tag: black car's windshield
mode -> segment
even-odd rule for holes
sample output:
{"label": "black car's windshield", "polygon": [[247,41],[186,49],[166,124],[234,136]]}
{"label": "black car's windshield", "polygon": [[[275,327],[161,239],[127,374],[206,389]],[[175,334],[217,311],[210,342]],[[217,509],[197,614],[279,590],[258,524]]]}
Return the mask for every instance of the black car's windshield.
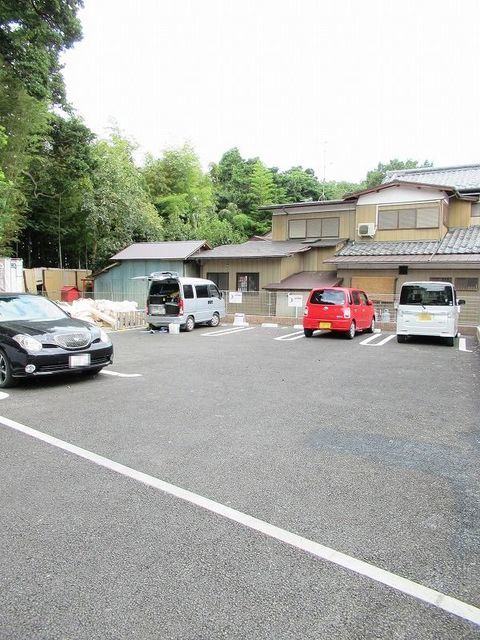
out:
{"label": "black car's windshield", "polygon": [[58,320],[66,317],[66,314],[57,306],[47,299],[40,296],[17,296],[0,297],[0,322],[23,320],[33,321],[50,320]]}
{"label": "black car's windshield", "polygon": [[453,291],[450,285],[437,284],[432,282],[420,285],[404,285],[401,290],[400,305],[435,306],[453,306]]}
{"label": "black car's windshield", "polygon": [[332,290],[330,289],[323,290],[314,291],[311,297],[311,304],[336,305],[343,305],[345,302],[345,296],[343,291]]}

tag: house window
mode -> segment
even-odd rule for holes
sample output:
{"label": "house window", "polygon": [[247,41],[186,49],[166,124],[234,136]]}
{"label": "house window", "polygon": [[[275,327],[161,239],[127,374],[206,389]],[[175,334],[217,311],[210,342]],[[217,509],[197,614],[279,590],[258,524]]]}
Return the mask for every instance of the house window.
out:
{"label": "house window", "polygon": [[322,224],[322,230],[321,237],[334,237],[339,238],[339,218],[325,218],[321,220]]}
{"label": "house window", "polygon": [[322,220],[318,219],[313,219],[311,220],[307,220],[307,228],[306,237],[311,238],[321,237],[322,233]]}
{"label": "house window", "polygon": [[237,291],[247,292],[254,291],[259,291],[259,273],[236,273],[236,287]]}
{"label": "house window", "polygon": [[471,217],[480,217],[480,203],[476,203],[471,205]]}
{"label": "house window", "polygon": [[455,280],[455,287],[457,290],[468,291],[478,291],[478,278],[462,277],[456,277]]}
{"label": "house window", "polygon": [[425,208],[393,209],[379,209],[378,214],[378,230],[384,230],[411,229],[438,228],[439,224],[439,211],[438,207],[427,207]]}
{"label": "house window", "polygon": [[305,220],[289,220],[289,239],[312,238],[328,238],[332,237],[337,238],[339,237],[339,231],[340,221],[338,217],[334,217],[330,218],[321,218]]}
{"label": "house window", "polygon": [[229,272],[207,272],[207,279],[212,280],[217,286],[221,291],[229,291]]}
{"label": "house window", "polygon": [[306,220],[289,220],[289,239],[306,238]]}

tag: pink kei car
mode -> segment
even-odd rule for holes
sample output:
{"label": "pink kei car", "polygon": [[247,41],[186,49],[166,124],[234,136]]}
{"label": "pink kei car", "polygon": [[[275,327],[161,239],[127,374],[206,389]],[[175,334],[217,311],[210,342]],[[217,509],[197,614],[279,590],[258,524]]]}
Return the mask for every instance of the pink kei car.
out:
{"label": "pink kei car", "polygon": [[342,332],[351,340],[357,331],[373,332],[375,325],[375,310],[373,304],[364,291],[358,289],[341,287],[315,288],[309,294],[304,311],[303,325],[305,337],[312,337],[314,330],[326,330]]}

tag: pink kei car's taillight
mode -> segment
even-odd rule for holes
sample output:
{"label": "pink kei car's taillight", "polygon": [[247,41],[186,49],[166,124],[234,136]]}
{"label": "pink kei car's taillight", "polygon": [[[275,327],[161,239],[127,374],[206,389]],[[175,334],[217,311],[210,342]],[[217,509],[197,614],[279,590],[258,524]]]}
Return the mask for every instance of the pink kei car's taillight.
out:
{"label": "pink kei car's taillight", "polygon": [[305,306],[304,311],[304,316],[307,316],[308,314],[308,308],[309,307]]}
{"label": "pink kei car's taillight", "polygon": [[351,316],[351,310],[348,306],[347,308],[344,308],[343,311],[344,318],[350,318]]}

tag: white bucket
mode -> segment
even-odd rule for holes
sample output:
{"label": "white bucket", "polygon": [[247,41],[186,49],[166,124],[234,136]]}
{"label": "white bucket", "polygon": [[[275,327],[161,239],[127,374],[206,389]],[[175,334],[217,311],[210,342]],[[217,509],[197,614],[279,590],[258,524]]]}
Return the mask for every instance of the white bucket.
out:
{"label": "white bucket", "polygon": [[245,321],[245,314],[241,313],[235,313],[234,315],[234,319],[233,324],[239,326],[247,326],[247,324]]}
{"label": "white bucket", "polygon": [[168,326],[169,333],[172,334],[179,334],[180,332],[180,326],[179,324],[171,323]]}

